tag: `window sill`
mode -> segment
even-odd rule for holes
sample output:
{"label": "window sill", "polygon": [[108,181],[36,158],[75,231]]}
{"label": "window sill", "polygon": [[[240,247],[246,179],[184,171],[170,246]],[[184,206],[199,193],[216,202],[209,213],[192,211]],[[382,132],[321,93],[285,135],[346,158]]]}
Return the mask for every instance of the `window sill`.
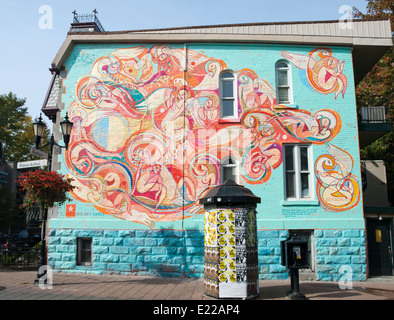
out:
{"label": "window sill", "polygon": [[278,109],[297,109],[299,108],[297,104],[283,104],[277,103],[279,104],[275,107]]}
{"label": "window sill", "polygon": [[81,264],[77,264],[76,267],[77,270],[88,270],[92,269],[93,265],[91,264],[85,264],[87,265]]}
{"label": "window sill", "polygon": [[238,118],[219,118],[218,121],[218,123],[240,123],[240,119]]}
{"label": "window sill", "polygon": [[319,206],[319,201],[317,200],[283,200],[281,203],[282,206]]}

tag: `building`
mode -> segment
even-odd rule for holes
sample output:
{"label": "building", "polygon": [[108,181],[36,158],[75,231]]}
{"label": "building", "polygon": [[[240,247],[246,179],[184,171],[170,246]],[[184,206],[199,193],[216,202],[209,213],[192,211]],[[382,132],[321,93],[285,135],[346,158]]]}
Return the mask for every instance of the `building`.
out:
{"label": "building", "polygon": [[252,190],[263,202],[257,206],[257,230],[259,253],[259,276],[263,279],[286,279],[289,273],[280,263],[280,241],[295,233],[307,240],[310,259],[309,276],[319,280],[337,281],[346,271],[355,280],[365,280],[368,274],[359,146],[360,142],[355,97],[355,86],[392,44],[390,20],[355,20],[347,27],[338,21],[244,24],[109,32],[77,22],[73,24],[50,69],[53,76],[42,110],[53,121],[55,138],[60,139],[59,123],[67,113],[74,126],[68,149],[59,151],[52,168],[74,178],[76,187],[69,203],[52,210],[48,226],[48,264],[56,271],[73,272],[202,277],[204,270],[204,210],[197,202],[210,188],[229,177]]}
{"label": "building", "polygon": [[364,209],[366,221],[368,262],[369,270],[369,276],[389,276],[393,275],[393,257],[392,253],[393,241],[393,228],[394,207],[390,206],[387,195],[387,187],[386,170],[384,162],[380,160],[370,160],[368,161],[362,161],[362,171],[365,175],[364,192]]}

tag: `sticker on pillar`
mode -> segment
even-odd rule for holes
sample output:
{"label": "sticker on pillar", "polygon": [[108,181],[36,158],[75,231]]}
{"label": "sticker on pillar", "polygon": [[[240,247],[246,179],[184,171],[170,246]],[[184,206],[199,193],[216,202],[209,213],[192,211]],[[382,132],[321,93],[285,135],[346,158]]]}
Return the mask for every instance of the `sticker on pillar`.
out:
{"label": "sticker on pillar", "polygon": [[220,236],[218,242],[219,240],[219,245],[223,247],[224,246],[234,246],[235,244],[235,237],[233,235],[229,234],[225,234],[225,235]]}
{"label": "sticker on pillar", "polygon": [[212,211],[208,211],[205,213],[204,220],[204,230],[205,228],[204,237],[204,245],[207,246],[217,246],[216,222],[216,211],[214,210]]}
{"label": "sticker on pillar", "polygon": [[235,228],[233,223],[228,221],[221,223],[218,224],[218,228],[219,234],[223,235],[224,234],[234,234]]}
{"label": "sticker on pillar", "polygon": [[76,204],[68,204],[70,205],[66,205],[66,218],[75,218],[76,210]]}
{"label": "sticker on pillar", "polygon": [[205,279],[204,282],[204,293],[210,295],[214,297],[219,297],[219,290],[218,281],[213,279]]}
{"label": "sticker on pillar", "polygon": [[234,271],[236,268],[235,260],[226,258],[221,261],[219,265],[219,269],[222,271]]}
{"label": "sticker on pillar", "polygon": [[218,255],[219,250],[218,247],[207,247],[206,249],[205,247],[204,258],[206,262],[215,264],[219,263],[219,253]]}
{"label": "sticker on pillar", "polygon": [[219,279],[220,283],[235,283],[237,279],[235,272],[231,271],[232,270],[228,270],[223,272],[219,271]]}
{"label": "sticker on pillar", "polygon": [[237,247],[236,257],[235,262],[236,260],[237,265],[240,264],[246,264],[247,262],[247,253],[248,253],[246,249],[238,248]]}
{"label": "sticker on pillar", "polygon": [[233,215],[233,210],[229,209],[219,209],[218,212],[218,221],[220,222],[224,222],[230,220],[231,220],[231,216]]}
{"label": "sticker on pillar", "polygon": [[255,247],[256,245],[256,239],[255,234],[253,234],[249,233],[247,239],[247,245],[250,247]]}
{"label": "sticker on pillar", "polygon": [[235,259],[236,257],[236,253],[234,247],[230,246],[225,246],[227,247],[221,247],[219,254],[221,260],[224,259]]}

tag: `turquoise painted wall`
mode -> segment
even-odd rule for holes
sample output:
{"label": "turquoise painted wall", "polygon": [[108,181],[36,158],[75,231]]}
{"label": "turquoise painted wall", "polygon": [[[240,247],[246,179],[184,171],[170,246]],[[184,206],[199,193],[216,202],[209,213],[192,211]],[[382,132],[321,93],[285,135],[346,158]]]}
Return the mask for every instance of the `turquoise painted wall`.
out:
{"label": "turquoise painted wall", "polygon": [[[279,239],[290,229],[315,229],[317,264],[326,266],[335,263],[321,257],[335,254],[321,248],[327,230],[339,230],[342,237],[354,230],[359,241],[346,241],[357,253],[358,262],[365,260],[364,222],[360,187],[361,183],[358,136],[351,49],[342,47],[318,48],[310,46],[300,46],[228,44],[133,45],[117,44],[76,44],[65,64],[67,75],[63,82],[64,92],[62,99],[65,109],[74,125],[69,149],[57,158],[61,163],[61,173],[74,177],[77,188],[70,202],[60,207],[49,223],[50,237],[49,259],[55,268],[80,271],[90,267],[75,267],[75,239],[80,232],[96,236],[92,246],[103,253],[108,258],[95,258],[93,269],[98,273],[110,268],[109,263],[120,272],[152,272],[153,261],[164,252],[177,260],[173,275],[186,274],[201,275],[203,259],[200,236],[204,226],[203,210],[197,200],[206,192],[209,185],[217,185],[220,180],[220,160],[229,154],[235,155],[242,168],[240,181],[263,200],[257,208],[257,224],[259,235],[265,239],[265,231],[272,235],[271,247],[261,239],[260,243],[261,277],[282,276],[287,273],[277,264]],[[308,201],[285,201],[282,146],[286,143],[311,143],[314,187],[314,197]],[[237,77],[239,121],[219,120],[219,73],[231,69]],[[278,104],[276,98],[275,62],[286,59],[291,70],[293,101],[291,105]],[[104,260],[119,254],[129,255],[132,249],[104,249],[103,239],[111,239],[115,248],[127,248],[131,237],[137,243],[130,261],[124,262],[120,256],[112,262]],[[182,244],[179,248],[169,243],[161,249],[157,239],[179,239]],[[357,269],[361,279],[365,269],[365,261]],[[352,259],[337,259],[337,263],[354,263]],[[230,129],[236,132],[229,141],[226,137]],[[208,139],[221,135],[214,145]],[[196,265],[197,271],[188,270],[190,263]],[[69,268],[64,268],[63,262],[69,262]]]}

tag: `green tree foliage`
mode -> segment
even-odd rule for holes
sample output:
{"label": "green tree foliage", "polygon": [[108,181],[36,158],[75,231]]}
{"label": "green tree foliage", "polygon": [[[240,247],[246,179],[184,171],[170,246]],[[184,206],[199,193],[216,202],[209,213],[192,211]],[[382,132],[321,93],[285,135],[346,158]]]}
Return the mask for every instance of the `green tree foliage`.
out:
{"label": "green tree foliage", "polygon": [[[10,92],[9,94],[0,95],[0,139],[3,143],[3,149],[5,161],[10,162],[15,161],[17,162],[37,159],[37,157],[30,154],[30,148],[34,146],[34,135],[31,116],[28,116],[27,109],[24,105],[26,101],[25,99],[20,99]],[[43,144],[49,141],[49,131],[47,128],[42,142]]]}
{"label": "green tree foliage", "polygon": [[[356,93],[357,107],[384,106],[388,109],[387,119],[392,122],[394,127],[393,85],[393,48],[391,48],[356,87]],[[394,131],[392,131],[361,150],[361,158],[367,160],[384,160],[385,164],[388,184],[388,194],[391,204],[394,205],[394,171]],[[394,4],[392,0],[369,0],[366,9],[366,14],[362,13],[359,9],[353,7],[353,16],[356,18],[366,19],[389,18],[391,22],[391,29],[394,30],[393,10]]]}

